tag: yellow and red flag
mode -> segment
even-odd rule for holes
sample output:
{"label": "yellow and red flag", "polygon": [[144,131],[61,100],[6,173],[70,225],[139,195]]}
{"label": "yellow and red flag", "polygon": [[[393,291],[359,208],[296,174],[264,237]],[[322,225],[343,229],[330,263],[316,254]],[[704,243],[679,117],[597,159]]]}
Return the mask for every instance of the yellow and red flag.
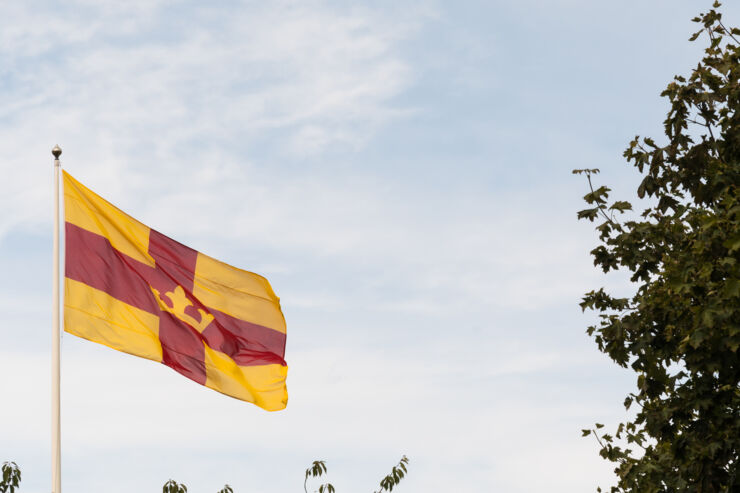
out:
{"label": "yellow and red flag", "polygon": [[238,269],[207,256],[177,242],[148,227],[127,215],[64,172],[66,261],[65,276],[64,331],[133,355],[160,362],[194,381],[235,398],[250,402],[269,411],[284,409],[287,403],[285,348],[286,326],[279,302],[268,281],[259,275]]}

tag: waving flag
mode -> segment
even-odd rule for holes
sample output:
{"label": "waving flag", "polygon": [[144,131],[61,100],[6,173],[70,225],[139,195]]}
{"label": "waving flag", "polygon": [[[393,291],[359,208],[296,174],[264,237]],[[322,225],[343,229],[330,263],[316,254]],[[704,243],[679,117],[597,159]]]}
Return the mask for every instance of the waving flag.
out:
{"label": "waving flag", "polygon": [[286,326],[277,297],[266,279],[256,274],[238,269],[200,253],[161,234],[127,215],[64,172],[66,260],[65,275],[64,331],[133,355],[160,362],[200,384],[271,411],[283,409],[287,403],[285,348]]}

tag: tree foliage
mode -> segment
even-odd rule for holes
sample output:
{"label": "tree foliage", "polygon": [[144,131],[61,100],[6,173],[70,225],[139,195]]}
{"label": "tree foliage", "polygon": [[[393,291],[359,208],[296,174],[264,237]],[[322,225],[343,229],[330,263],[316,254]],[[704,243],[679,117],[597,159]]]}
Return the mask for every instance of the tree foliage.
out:
{"label": "tree foliage", "polygon": [[594,187],[592,180],[598,169],[574,170],[587,177],[590,191],[584,198],[590,207],[577,213],[579,218],[597,222],[599,245],[591,252],[595,265],[604,271],[627,270],[635,287],[635,295],[625,298],[610,295],[603,288],[586,293],[580,307],[597,312],[600,321],[587,329],[601,350],[622,367],[631,367],[637,374],[637,390],[626,397],[624,407],[638,406],[633,420],[621,423],[613,434],[603,432],[601,425],[583,431],[584,435],[595,434],[600,443],[600,455],[615,464],[618,482],[611,492],[695,492],[700,493],[740,491],[739,459],[740,431],[740,242],[740,45],[740,29],[725,27],[716,1],[710,11],[693,19],[701,27],[689,40],[707,39],[704,57],[688,77],[676,76],[661,94],[670,101],[662,142],[636,136],[623,155],[643,176],[636,195],[651,205],[631,218],[632,204],[626,200],[610,201],[608,186]]}
{"label": "tree foliage", "polygon": [[[309,477],[313,477],[317,478],[327,473],[325,461],[320,460],[318,461],[313,461],[312,465],[305,471],[304,488],[304,492],[308,493],[307,482]],[[318,493],[335,493],[335,487],[329,483],[319,485]]]}
{"label": "tree foliage", "polygon": [[380,489],[376,493],[380,493],[383,491],[392,491],[394,487],[398,485],[405,476],[407,471],[408,458],[404,455],[397,465],[393,467],[390,473],[380,481]]}
{"label": "tree foliage", "polygon": [[[380,480],[380,489],[373,493],[380,493],[384,491],[392,491],[395,486],[397,486],[407,473],[407,465],[409,460],[404,454],[398,464],[391,469],[390,473]],[[320,477],[328,472],[324,461],[314,461],[311,466],[305,471],[304,492],[308,493],[307,482],[309,477]],[[316,492],[319,493],[335,493],[335,488],[331,483],[320,484]]]}
{"label": "tree foliage", "polygon": [[[380,489],[376,493],[380,493],[384,491],[391,492],[395,486],[397,486],[407,473],[407,466],[409,459],[404,455],[396,466],[392,468],[391,472],[380,481]],[[327,474],[326,462],[322,460],[312,461],[311,466],[305,470],[304,481],[304,492],[309,493],[308,482],[310,478],[319,478]],[[173,480],[168,480],[163,487],[163,493],[187,493],[187,487]],[[313,491],[316,493],[335,493],[335,487],[330,483],[322,483]],[[232,488],[228,484],[217,493],[234,493]],[[0,493],[5,491],[0,489]]]}
{"label": "tree foliage", "polygon": [[20,470],[15,462],[4,462],[1,469],[2,475],[0,482],[0,493],[15,493],[18,488],[21,481],[21,474]]}
{"label": "tree foliage", "polygon": [[[15,462],[5,462],[1,468],[2,478],[0,481],[0,493],[16,493],[21,480],[21,472]],[[391,472],[380,481],[380,488],[376,493],[380,493],[383,491],[392,491],[406,475],[407,471],[408,458],[404,455],[397,465],[392,468]],[[318,478],[327,473],[327,469],[325,461],[314,461],[310,467],[305,471],[304,488],[305,493],[308,493],[307,482],[310,477]],[[162,493],[187,493],[187,486],[171,479],[163,485]],[[320,484],[316,492],[319,493],[335,493],[335,487],[329,483]],[[217,493],[234,493],[232,487],[227,484]]]}
{"label": "tree foliage", "polygon": [[162,493],[187,493],[187,487],[183,484],[181,484],[171,479],[163,485]]}

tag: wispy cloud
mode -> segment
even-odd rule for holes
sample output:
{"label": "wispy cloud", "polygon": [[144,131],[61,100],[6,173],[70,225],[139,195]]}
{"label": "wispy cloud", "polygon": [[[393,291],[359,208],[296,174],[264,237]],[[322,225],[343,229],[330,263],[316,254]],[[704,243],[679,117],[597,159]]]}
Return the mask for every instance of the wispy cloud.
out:
{"label": "wispy cloud", "polygon": [[[336,10],[319,3],[283,2],[229,9],[164,2],[117,3],[75,2],[62,10],[30,4],[9,4],[2,7],[0,58],[3,64],[0,106],[5,123],[0,130],[0,142],[6,151],[0,156],[7,181],[25,184],[0,198],[0,207],[16,211],[0,219],[0,235],[16,224],[38,223],[48,218],[47,148],[59,141],[65,146],[64,160],[90,179],[102,179],[111,188],[136,186],[137,180],[161,183],[189,167],[182,164],[216,155],[233,161],[266,153],[314,155],[335,146],[361,147],[380,125],[403,114],[405,110],[389,102],[414,81],[408,62],[394,50],[395,44],[414,33],[420,23],[411,15],[394,19],[370,9]],[[179,9],[191,10],[185,26],[179,26],[170,15]],[[218,195],[201,183],[201,192]]]}

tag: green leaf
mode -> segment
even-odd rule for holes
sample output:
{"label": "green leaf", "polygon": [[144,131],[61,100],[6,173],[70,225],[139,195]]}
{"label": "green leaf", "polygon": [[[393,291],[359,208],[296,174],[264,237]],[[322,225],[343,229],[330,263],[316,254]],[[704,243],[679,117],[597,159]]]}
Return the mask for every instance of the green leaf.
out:
{"label": "green leaf", "polygon": [[608,208],[611,210],[615,210],[621,212],[627,211],[628,210],[632,210],[632,204],[626,201],[616,201]]}
{"label": "green leaf", "polygon": [[723,243],[723,246],[727,247],[730,252],[734,252],[740,248],[740,232],[738,232]]}

